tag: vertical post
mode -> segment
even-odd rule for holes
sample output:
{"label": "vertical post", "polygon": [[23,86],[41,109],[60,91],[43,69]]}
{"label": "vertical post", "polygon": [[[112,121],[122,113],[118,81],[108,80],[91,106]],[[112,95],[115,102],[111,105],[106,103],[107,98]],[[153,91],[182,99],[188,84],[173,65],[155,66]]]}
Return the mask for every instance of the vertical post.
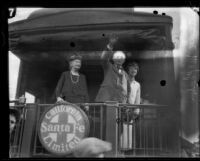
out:
{"label": "vertical post", "polygon": [[116,129],[117,131],[116,122],[117,115],[116,111],[116,107],[112,106],[107,106],[106,109],[106,139],[104,139],[112,144],[112,151],[109,153],[111,156],[116,155],[117,148],[116,141]]}
{"label": "vertical post", "polygon": [[132,126],[133,134],[132,132],[133,138],[133,143],[132,141],[133,147],[133,154],[135,157],[136,153],[136,121],[134,120],[132,124]]}
{"label": "vertical post", "polygon": [[118,109],[118,123],[117,121],[118,125],[118,147],[117,145],[118,149],[117,148],[118,152],[119,155],[119,152],[121,156],[122,141],[123,141],[122,137],[123,137],[122,129],[123,127],[122,114],[122,110],[121,105]]}
{"label": "vertical post", "polygon": [[146,156],[146,126],[145,128],[146,124],[146,121],[144,117],[144,119],[143,122],[144,120],[143,125],[143,132],[144,130],[143,134],[144,136],[143,135],[144,141],[144,156]]}
{"label": "vertical post", "polygon": [[93,136],[96,136],[96,132],[95,134],[96,130],[96,108],[94,106],[93,110],[94,108],[93,112],[94,110],[93,115],[93,130],[92,128],[93,132],[93,134],[92,132]]}
{"label": "vertical post", "polygon": [[103,124],[104,126],[103,121],[103,106],[101,104],[100,109],[100,138],[103,139]]}
{"label": "vertical post", "polygon": [[37,150],[37,134],[38,130],[37,132],[39,126],[39,122],[41,114],[41,105],[40,107],[37,103],[36,106],[36,119],[37,117],[36,122],[34,133],[34,138],[33,136],[34,139],[33,152],[32,151],[33,155],[37,153],[36,148]]}
{"label": "vertical post", "polygon": [[20,157],[30,157],[31,153],[31,145],[33,137],[34,127],[36,119],[36,109],[35,105],[31,106],[27,106],[27,112],[26,116],[27,115],[25,119],[25,122],[23,131],[23,135],[21,148]]}
{"label": "vertical post", "polygon": [[[155,146],[154,143],[155,145],[154,136],[155,138],[154,134],[155,135],[154,129],[155,131],[155,125],[153,125],[152,130],[152,142],[153,142],[152,146],[153,150],[152,148],[153,152],[153,156],[155,156],[155,148],[154,150]],[[157,122],[157,117],[156,120]]]}
{"label": "vertical post", "polygon": [[119,147],[118,143],[119,145],[118,140],[118,135],[119,137],[118,132],[118,126],[119,128],[118,124],[119,114],[118,110],[120,109],[116,108],[115,109],[115,113],[116,111],[115,117],[116,115],[116,122],[115,120],[116,126],[115,131],[116,137],[115,135],[116,139],[115,137],[116,142],[115,140],[116,144],[115,151],[116,158],[118,155],[118,147]]}
{"label": "vertical post", "polygon": [[127,143],[126,148],[128,151],[130,147],[130,142],[129,138],[130,140],[129,129],[129,122],[130,120],[128,112],[126,112],[127,118],[126,126],[127,128],[126,135],[127,139],[126,142],[127,140],[126,145]]}
{"label": "vertical post", "polygon": [[143,109],[141,109],[141,116],[142,114],[139,124],[139,132],[140,130],[139,135],[139,141],[140,139],[139,148],[139,152],[142,148],[142,125],[143,117],[144,113],[143,115]]}
{"label": "vertical post", "polygon": [[22,110],[22,117],[20,123],[21,123],[20,127],[21,125],[20,130],[20,132],[19,136],[20,134],[19,139],[19,143],[18,156],[20,156],[21,149],[22,145],[23,134],[25,121],[26,119],[27,110],[27,106],[24,106]]}

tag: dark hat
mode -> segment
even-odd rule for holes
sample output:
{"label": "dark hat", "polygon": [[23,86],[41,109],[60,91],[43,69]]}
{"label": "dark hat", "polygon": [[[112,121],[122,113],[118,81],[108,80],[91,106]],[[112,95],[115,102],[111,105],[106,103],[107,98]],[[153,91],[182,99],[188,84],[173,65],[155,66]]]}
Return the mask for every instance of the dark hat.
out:
{"label": "dark hat", "polygon": [[74,53],[70,55],[68,59],[69,62],[76,59],[82,60],[82,56],[77,53]]}

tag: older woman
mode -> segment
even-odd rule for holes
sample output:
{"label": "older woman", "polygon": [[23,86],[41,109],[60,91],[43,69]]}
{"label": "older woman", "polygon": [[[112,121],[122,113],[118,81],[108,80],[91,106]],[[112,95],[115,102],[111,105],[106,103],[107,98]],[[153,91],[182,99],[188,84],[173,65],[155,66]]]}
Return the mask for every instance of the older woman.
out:
{"label": "older woman", "polygon": [[57,102],[61,102],[66,101],[72,103],[82,103],[89,102],[88,92],[86,80],[85,76],[83,74],[79,73],[80,67],[81,69],[82,57],[76,53],[72,55],[71,55],[69,59],[69,63],[70,71],[67,71],[63,72],[58,82],[56,89],[56,94]]}

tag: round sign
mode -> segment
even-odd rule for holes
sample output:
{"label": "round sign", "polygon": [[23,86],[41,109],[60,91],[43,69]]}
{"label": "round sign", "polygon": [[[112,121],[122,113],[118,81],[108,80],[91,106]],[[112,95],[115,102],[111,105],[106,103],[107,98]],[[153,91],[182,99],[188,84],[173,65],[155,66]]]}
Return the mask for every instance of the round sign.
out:
{"label": "round sign", "polygon": [[54,154],[61,155],[65,155],[71,153],[75,146],[84,138],[89,134],[89,121],[87,115],[77,106],[73,104],[61,103],[63,104],[57,104],[53,105],[50,109],[45,112],[41,118],[38,131],[40,140],[45,149]]}

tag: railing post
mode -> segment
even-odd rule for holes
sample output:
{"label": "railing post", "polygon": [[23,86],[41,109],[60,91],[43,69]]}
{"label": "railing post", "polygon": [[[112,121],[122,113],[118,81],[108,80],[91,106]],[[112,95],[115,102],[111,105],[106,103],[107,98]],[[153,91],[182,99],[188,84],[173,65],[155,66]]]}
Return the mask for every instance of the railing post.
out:
{"label": "railing post", "polygon": [[116,124],[115,133],[115,140],[116,144],[115,151],[115,155],[117,158],[118,154],[118,122],[117,124],[118,116],[118,108],[115,108]]}
{"label": "railing post", "polygon": [[104,123],[103,120],[104,122],[103,117],[103,108],[105,107],[101,106],[100,107],[100,137],[103,141],[104,137],[103,139],[103,129]]}
{"label": "railing post", "polygon": [[27,109],[26,105],[25,104],[22,110],[22,114],[21,123],[22,123],[20,128],[20,132],[19,136],[20,134],[19,139],[19,143],[18,156],[22,155],[21,154],[22,143],[23,137],[24,127],[26,115]]}
{"label": "railing post", "polygon": [[34,129],[35,131],[34,127],[36,119],[36,108],[33,104],[33,106],[28,105],[30,106],[26,106],[27,108],[27,112],[26,116],[27,115],[24,121],[25,121],[23,132],[21,149],[20,154],[21,157],[30,157],[31,151],[31,146],[33,135]]}
{"label": "railing post", "polygon": [[118,113],[117,111],[118,103],[116,102],[109,102],[107,103],[106,112],[106,141],[110,142],[112,145],[112,151],[110,152],[109,153],[110,156],[115,156],[117,155],[117,151],[118,147],[117,146],[118,142],[116,137],[118,136],[117,131],[118,133],[117,129],[118,131],[116,124],[117,126],[116,121]]}

